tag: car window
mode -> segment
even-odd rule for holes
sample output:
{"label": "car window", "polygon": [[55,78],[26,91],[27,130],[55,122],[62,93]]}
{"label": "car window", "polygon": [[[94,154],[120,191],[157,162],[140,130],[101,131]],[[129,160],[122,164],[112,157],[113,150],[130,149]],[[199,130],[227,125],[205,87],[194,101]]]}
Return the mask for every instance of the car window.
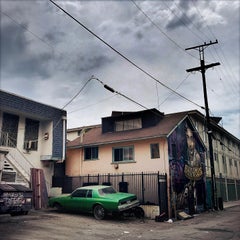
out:
{"label": "car window", "polygon": [[112,187],[105,187],[107,188],[100,189],[99,192],[100,195],[111,194],[116,193],[116,190]]}
{"label": "car window", "polygon": [[71,196],[74,197],[84,197],[85,199],[88,190],[86,189],[79,189],[75,191],[74,191]]}
{"label": "car window", "polygon": [[87,196],[85,197],[89,198],[92,198],[92,190],[88,190]]}

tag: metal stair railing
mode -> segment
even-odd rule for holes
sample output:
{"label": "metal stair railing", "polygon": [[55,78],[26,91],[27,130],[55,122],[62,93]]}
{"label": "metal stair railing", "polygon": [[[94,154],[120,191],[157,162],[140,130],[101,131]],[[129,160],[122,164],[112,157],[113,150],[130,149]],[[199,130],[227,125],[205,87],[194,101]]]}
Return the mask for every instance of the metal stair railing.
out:
{"label": "metal stair railing", "polygon": [[7,153],[5,156],[6,158],[9,162],[22,177],[29,183],[30,183],[31,179],[31,168],[35,168],[34,166],[24,155],[16,146],[14,143],[9,137],[7,133],[1,131],[1,133],[0,146],[5,148],[5,150]]}

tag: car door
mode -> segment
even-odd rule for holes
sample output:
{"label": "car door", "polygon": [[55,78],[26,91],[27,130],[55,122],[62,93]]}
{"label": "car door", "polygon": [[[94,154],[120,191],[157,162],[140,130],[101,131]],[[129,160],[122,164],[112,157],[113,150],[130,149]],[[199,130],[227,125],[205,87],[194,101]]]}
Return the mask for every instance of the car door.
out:
{"label": "car door", "polygon": [[92,190],[90,189],[79,189],[75,191],[74,191],[71,196],[71,202],[70,206],[71,210],[80,211],[84,211],[86,212],[91,210],[92,202],[91,204]]}

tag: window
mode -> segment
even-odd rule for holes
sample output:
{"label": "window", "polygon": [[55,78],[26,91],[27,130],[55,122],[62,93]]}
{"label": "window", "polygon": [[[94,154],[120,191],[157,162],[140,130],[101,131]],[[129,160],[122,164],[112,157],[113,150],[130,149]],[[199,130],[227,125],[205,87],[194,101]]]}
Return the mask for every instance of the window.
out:
{"label": "window", "polygon": [[25,123],[25,130],[24,145],[24,149],[31,150],[37,150],[38,148],[38,141],[39,125],[39,121],[34,120],[26,118]]}
{"label": "window", "polygon": [[81,189],[77,190],[72,193],[72,197],[80,197],[85,198],[87,194],[88,190],[86,189],[82,189],[80,190]]}
{"label": "window", "polygon": [[133,161],[134,150],[133,146],[127,146],[129,147],[125,147],[113,148],[113,162],[126,161]]}
{"label": "window", "polygon": [[116,121],[115,124],[115,131],[123,131],[135,129],[138,129],[142,128],[142,123],[141,118],[137,118],[139,119],[133,119],[120,121]]}
{"label": "window", "polygon": [[88,190],[87,196],[85,197],[89,198],[92,198],[92,190]]}
{"label": "window", "polygon": [[18,125],[19,121],[19,117],[16,115],[5,113],[3,113],[2,132],[1,131],[0,144],[3,146],[5,146],[16,147],[17,145]]}
{"label": "window", "polygon": [[232,175],[232,168],[233,164],[232,159],[229,159],[229,165],[230,175]]}
{"label": "window", "polygon": [[150,144],[151,157],[152,159],[155,158],[159,158],[160,156],[159,148],[159,144],[157,143],[153,144]]}
{"label": "window", "polygon": [[237,161],[235,159],[234,163],[236,170],[237,176],[239,176],[238,166],[237,165]]}
{"label": "window", "polygon": [[114,188],[110,186],[111,187],[108,187],[101,189],[98,191],[100,195],[113,194],[117,193],[116,192]]}
{"label": "window", "polygon": [[98,147],[85,147],[84,150],[84,159],[87,160],[91,160],[98,159]]}
{"label": "window", "polygon": [[223,172],[224,173],[226,174],[227,172],[227,168],[225,156],[223,154],[222,158]]}

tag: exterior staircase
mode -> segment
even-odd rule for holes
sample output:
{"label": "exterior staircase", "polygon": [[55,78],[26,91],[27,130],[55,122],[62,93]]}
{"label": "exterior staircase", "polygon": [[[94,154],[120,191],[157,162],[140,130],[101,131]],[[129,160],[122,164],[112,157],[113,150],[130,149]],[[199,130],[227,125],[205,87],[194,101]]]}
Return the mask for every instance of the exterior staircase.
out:
{"label": "exterior staircase", "polygon": [[12,174],[15,170],[18,180],[18,182],[22,180],[23,182],[28,184],[29,186],[31,182],[31,168],[35,168],[21,152],[18,148],[14,148],[10,147],[0,146],[0,153],[4,153],[4,157],[0,159],[1,162],[0,167],[1,174],[3,177],[4,172],[12,172]]}

